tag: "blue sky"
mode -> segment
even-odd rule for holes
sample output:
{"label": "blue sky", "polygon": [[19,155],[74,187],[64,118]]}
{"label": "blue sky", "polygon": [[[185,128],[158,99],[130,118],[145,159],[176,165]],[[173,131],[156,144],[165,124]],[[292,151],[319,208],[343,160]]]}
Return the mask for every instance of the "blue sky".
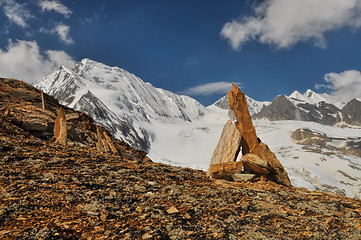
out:
{"label": "blue sky", "polygon": [[289,94],[296,90],[303,92],[310,88],[319,92],[327,92],[344,98],[361,97],[361,0],[274,0],[256,1],[184,0],[180,1],[170,0],[99,0],[77,1],[33,0],[28,1],[0,0],[0,76],[17,78],[32,83],[54,70],[61,65],[70,67],[76,62],[86,57],[111,66],[118,66],[131,72],[157,87],[192,96],[205,105],[209,105],[225,94],[232,81],[238,83],[246,94],[257,100],[271,100],[279,94]]}

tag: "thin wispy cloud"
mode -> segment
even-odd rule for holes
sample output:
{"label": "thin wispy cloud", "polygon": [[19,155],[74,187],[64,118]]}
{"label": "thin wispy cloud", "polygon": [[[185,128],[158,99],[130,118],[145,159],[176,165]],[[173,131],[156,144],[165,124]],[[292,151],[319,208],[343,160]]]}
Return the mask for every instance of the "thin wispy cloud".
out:
{"label": "thin wispy cloud", "polygon": [[[184,91],[180,92],[182,94],[194,96],[205,96],[215,94],[222,94],[227,93],[231,88],[232,90],[232,84],[231,82],[227,82],[221,81],[222,82],[218,82],[208,83],[189,88]],[[239,86],[242,84],[238,83],[234,83]]]}
{"label": "thin wispy cloud", "polygon": [[48,11],[54,11],[58,13],[63,15],[66,19],[67,18],[72,14],[72,11],[68,8],[59,2],[58,1],[42,0],[38,2],[39,8],[40,6],[43,12]]}
{"label": "thin wispy cloud", "polygon": [[61,66],[71,67],[74,66],[75,62],[67,53],[63,51],[49,50],[42,52],[36,41],[19,41],[13,42],[10,41],[5,51],[0,49],[0,72],[2,77],[16,78],[29,83],[34,83],[40,80],[45,76]]}
{"label": "thin wispy cloud", "polygon": [[325,88],[331,90],[331,95],[336,96],[342,100],[346,102],[350,101],[354,98],[361,98],[361,72],[356,70],[349,70],[341,73],[327,73],[324,78],[327,84],[317,84],[315,89]]}
{"label": "thin wispy cloud", "polygon": [[74,43],[74,42],[70,35],[70,27],[66,25],[62,24],[58,24],[53,31],[57,33],[61,40],[62,41],[66,44],[69,44],[67,45]]}
{"label": "thin wispy cloud", "polygon": [[233,49],[241,49],[248,41],[257,41],[261,43],[271,45],[277,48],[288,48],[293,46],[300,42],[312,41],[318,47],[326,47],[327,45],[325,38],[326,33],[345,27],[350,27],[357,30],[361,25],[361,1],[351,0],[276,0],[267,0],[254,7],[254,15],[250,16],[246,16],[226,23],[221,32],[221,36],[228,39]]}
{"label": "thin wispy cloud", "polygon": [[27,27],[27,23],[26,23],[29,19],[34,18],[34,17],[26,7],[26,4],[20,4],[13,0],[4,0],[0,2],[0,6],[2,9],[6,17],[12,22],[23,28]]}

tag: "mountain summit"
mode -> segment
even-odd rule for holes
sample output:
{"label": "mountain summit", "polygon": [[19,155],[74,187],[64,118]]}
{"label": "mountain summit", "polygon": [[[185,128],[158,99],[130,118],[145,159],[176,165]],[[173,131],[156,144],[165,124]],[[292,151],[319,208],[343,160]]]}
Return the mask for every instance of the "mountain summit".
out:
{"label": "mountain summit", "polygon": [[60,100],[60,102],[76,109],[84,111],[93,116],[95,120],[107,127],[115,136],[123,139],[133,146],[143,150],[148,150],[155,135],[152,129],[155,122],[190,121],[197,119],[205,114],[206,108],[198,102],[190,97],[178,95],[162,89],[153,87],[151,84],[143,81],[138,77],[118,67],[110,67],[101,63],[85,58],[79,62],[71,69],[62,67],[46,77],[40,82],[36,86],[44,91]]}

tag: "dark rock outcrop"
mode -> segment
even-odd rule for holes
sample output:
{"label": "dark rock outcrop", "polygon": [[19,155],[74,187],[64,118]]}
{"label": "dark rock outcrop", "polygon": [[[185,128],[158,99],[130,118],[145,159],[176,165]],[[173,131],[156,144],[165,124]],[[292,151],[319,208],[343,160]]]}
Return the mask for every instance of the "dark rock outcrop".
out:
{"label": "dark rock outcrop", "polygon": [[361,101],[357,99],[353,99],[344,106],[341,111],[342,112],[343,120],[346,123],[352,125],[356,125],[360,126],[361,124]]}

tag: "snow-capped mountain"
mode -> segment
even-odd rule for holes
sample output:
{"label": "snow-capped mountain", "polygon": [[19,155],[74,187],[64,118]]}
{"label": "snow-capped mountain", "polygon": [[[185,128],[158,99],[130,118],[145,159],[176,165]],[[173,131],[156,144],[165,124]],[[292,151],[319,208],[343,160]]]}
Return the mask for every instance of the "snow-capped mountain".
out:
{"label": "snow-capped mountain", "polygon": [[[248,106],[249,112],[251,116],[259,112],[260,112],[263,107],[268,105],[272,103],[268,101],[258,101],[253,99],[246,95],[247,104]],[[228,110],[229,107],[228,102],[228,98],[226,95],[218,100],[213,104],[215,106],[225,110]]]}
{"label": "snow-capped mountain", "polygon": [[345,124],[354,125],[360,125],[360,114],[357,108],[361,110],[361,102],[356,99],[352,100],[350,103],[346,103],[339,101],[334,97],[327,94],[318,94],[308,89],[303,95],[297,91],[293,92],[290,96],[282,95],[277,96],[272,102],[271,104],[267,105],[252,117],[257,118],[265,118],[273,121],[278,120],[286,120],[307,121],[320,123],[326,125],[333,125],[337,124],[341,125]]}
{"label": "snow-capped mountain", "polygon": [[[226,95],[211,106],[205,107],[192,98],[175,94],[155,87],[123,69],[109,66],[84,58],[71,69],[62,67],[39,82],[37,86],[58,99],[64,104],[86,112],[110,130],[116,137],[124,139],[133,146],[148,151],[148,155],[153,161],[193,168],[207,170],[214,150],[224,125],[228,119],[228,101]],[[361,128],[352,125],[361,125],[360,109],[361,99],[355,99],[346,104],[338,101],[326,94],[318,94],[309,90],[303,94],[295,92],[288,96],[278,96],[272,102],[260,102],[247,97],[250,114],[257,118],[254,122],[257,134],[275,153],[288,172],[294,186],[328,191],[353,197],[361,198],[361,137]],[[341,128],[337,125],[347,126],[350,128]]]}
{"label": "snow-capped mountain", "polygon": [[204,115],[207,109],[197,101],[189,97],[178,95],[162,89],[153,87],[150,83],[146,83],[136,76],[123,69],[116,67],[110,67],[98,62],[93,61],[89,59],[83,59],[71,69],[62,67],[46,77],[35,86],[59,99],[61,103],[85,112],[93,116],[95,120],[107,127],[116,137],[122,138],[133,146],[143,150],[149,150],[150,144],[154,140],[153,123],[163,123],[179,121],[182,122],[189,122]]}

